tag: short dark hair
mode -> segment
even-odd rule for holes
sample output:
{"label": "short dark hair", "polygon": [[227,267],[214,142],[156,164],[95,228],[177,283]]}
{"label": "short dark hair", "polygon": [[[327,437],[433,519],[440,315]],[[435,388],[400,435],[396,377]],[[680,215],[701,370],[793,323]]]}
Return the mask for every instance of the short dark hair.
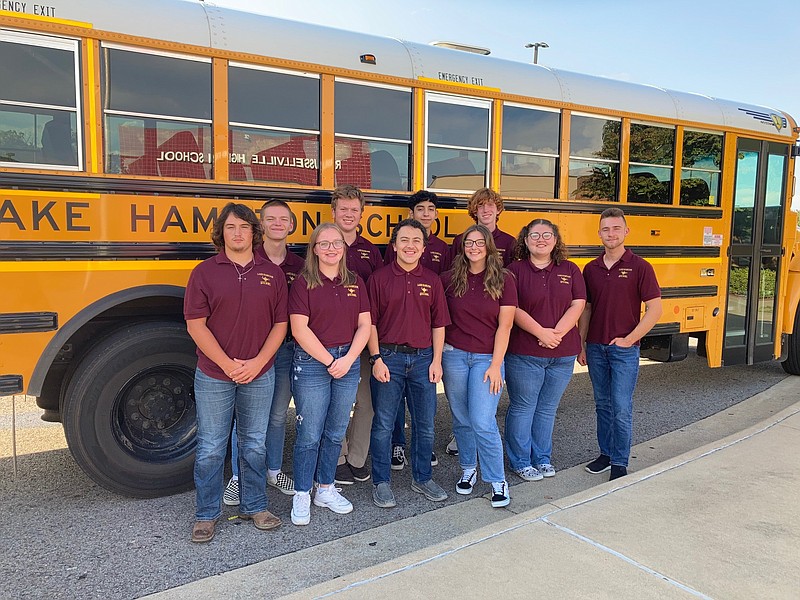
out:
{"label": "short dark hair", "polygon": [[409,210],[413,211],[417,204],[424,202],[430,202],[434,204],[434,206],[438,208],[438,198],[437,194],[426,190],[419,190],[410,196],[408,203]]}
{"label": "short dark hair", "polygon": [[600,218],[601,221],[606,218],[622,218],[625,223],[627,224],[623,210],[617,207],[608,207],[601,213]]}
{"label": "short dark hair", "polygon": [[291,209],[288,203],[282,200],[274,198],[270,198],[265,201],[259,210],[262,214],[265,209],[275,206],[279,206],[284,208],[291,213]]}
{"label": "short dark hair", "polygon": [[238,218],[247,222],[251,225],[253,234],[253,248],[257,247],[263,243],[263,232],[260,221],[253,210],[249,207],[243,204],[230,202],[224,206],[215,220],[211,235],[211,240],[218,252],[223,251],[225,247],[224,236],[223,232],[225,223],[231,214]]}
{"label": "short dark hair", "polygon": [[399,222],[394,229],[390,241],[391,244],[395,244],[397,239],[398,233],[400,228],[407,226],[413,227],[418,229],[422,232],[424,245],[427,246],[428,242],[428,234],[424,227],[418,220],[412,218],[408,218]]}

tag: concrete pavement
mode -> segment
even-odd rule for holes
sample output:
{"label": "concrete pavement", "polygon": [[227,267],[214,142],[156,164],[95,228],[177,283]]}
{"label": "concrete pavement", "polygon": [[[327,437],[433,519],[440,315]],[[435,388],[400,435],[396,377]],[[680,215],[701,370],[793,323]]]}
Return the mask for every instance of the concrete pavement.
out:
{"label": "concrete pavement", "polygon": [[[492,509],[485,498],[451,506],[353,536],[163,592],[156,598],[218,598],[273,597],[294,589],[293,597],[392,598],[486,597],[601,598],[800,598],[800,465],[796,458],[800,443],[800,379],[790,377],[765,392],[699,423],[634,447],[631,475],[605,484],[606,475],[594,476],[577,467],[559,473],[554,480],[513,486],[510,510]],[[692,447],[693,441],[705,444],[676,457],[669,449]]]}

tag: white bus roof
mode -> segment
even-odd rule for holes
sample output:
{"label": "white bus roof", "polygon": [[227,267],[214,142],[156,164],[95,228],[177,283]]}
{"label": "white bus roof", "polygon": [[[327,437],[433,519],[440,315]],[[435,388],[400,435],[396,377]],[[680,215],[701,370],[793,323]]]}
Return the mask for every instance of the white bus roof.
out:
{"label": "white bus roof", "polygon": [[[776,109],[615,80],[400,40],[358,33],[217,7],[210,1],[186,0],[49,0],[56,18],[90,23],[95,29],[237,52],[247,53],[415,80],[421,78],[466,83],[495,89],[501,92],[549,101],[570,103],[594,111],[620,111],[667,119],[700,123],[710,128],[734,128],[795,139],[790,115]],[[363,64],[359,58],[365,54],[374,54],[377,64]],[[31,11],[33,3],[16,3]]]}

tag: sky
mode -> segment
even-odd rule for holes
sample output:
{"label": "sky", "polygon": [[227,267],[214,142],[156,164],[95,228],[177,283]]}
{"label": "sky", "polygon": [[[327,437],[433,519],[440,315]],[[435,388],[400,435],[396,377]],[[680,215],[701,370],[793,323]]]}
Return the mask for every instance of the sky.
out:
{"label": "sky", "polygon": [[800,121],[800,82],[796,75],[797,53],[794,43],[800,18],[800,0],[761,0],[757,3],[732,0],[465,0],[207,0],[217,5],[349,30],[424,43],[445,40],[490,48],[493,56],[523,62],[532,62],[532,51],[524,47],[527,42],[546,42],[550,47],[539,51],[539,63],[550,67],[745,102],[782,110]]}

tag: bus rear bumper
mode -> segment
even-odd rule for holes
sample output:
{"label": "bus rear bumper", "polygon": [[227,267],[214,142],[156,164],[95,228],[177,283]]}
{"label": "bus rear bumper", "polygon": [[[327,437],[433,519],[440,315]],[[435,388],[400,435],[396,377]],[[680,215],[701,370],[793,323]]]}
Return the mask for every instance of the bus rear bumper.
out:
{"label": "bus rear bumper", "polygon": [[0,396],[5,396],[19,394],[23,392],[23,379],[22,375],[0,375]]}

